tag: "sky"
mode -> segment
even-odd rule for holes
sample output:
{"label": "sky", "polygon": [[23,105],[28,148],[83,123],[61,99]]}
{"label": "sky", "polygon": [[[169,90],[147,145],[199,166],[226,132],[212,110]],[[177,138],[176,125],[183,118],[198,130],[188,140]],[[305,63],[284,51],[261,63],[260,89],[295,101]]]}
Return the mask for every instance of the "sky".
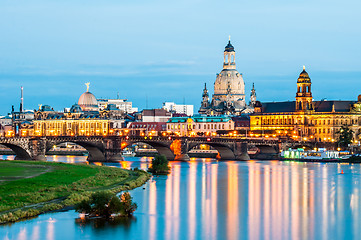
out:
{"label": "sky", "polygon": [[160,108],[165,100],[195,105],[195,110],[199,108],[203,87],[206,82],[211,94],[216,76],[222,69],[224,48],[230,34],[232,43],[235,48],[237,69],[243,76],[246,86],[246,100],[249,101],[250,90],[254,82],[258,101],[293,101],[296,93],[296,82],[304,64],[311,78],[314,99],[345,100],[356,100],[361,91],[361,18],[359,14],[361,1],[357,0],[336,1],[332,0],[305,0],[217,1],[193,0],[175,1],[155,0],[151,1],[139,0],[128,1],[110,0],[100,1],[84,0],[0,0],[0,115],[4,115],[11,111],[11,104],[18,110],[20,98],[20,87],[24,86],[24,104],[26,109],[37,109],[39,104],[48,104],[58,111],[77,102],[79,97],[86,89],[84,82],[90,82],[90,91],[98,98],[115,98],[118,92],[121,98],[126,98],[139,108]]}

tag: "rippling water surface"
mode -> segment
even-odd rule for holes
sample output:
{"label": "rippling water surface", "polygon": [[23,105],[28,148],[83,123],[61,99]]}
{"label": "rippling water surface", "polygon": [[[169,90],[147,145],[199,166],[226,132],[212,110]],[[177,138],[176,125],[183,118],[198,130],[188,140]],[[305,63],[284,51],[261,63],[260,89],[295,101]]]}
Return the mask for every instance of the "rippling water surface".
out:
{"label": "rippling water surface", "polygon": [[[210,159],[194,159],[189,162],[171,162],[172,172],[167,176],[154,177],[143,187],[131,191],[133,198],[138,204],[138,208],[133,219],[109,223],[100,221],[85,222],[78,219],[78,214],[72,210],[63,212],[44,214],[36,218],[9,225],[0,226],[0,239],[149,239],[361,239],[361,165],[355,164],[281,162],[277,161],[229,161],[223,162]],[[127,158],[124,162],[109,164],[118,167],[147,169],[150,158]],[[84,162],[86,157],[69,157],[51,156],[48,161]],[[345,174],[340,174],[342,169]]]}

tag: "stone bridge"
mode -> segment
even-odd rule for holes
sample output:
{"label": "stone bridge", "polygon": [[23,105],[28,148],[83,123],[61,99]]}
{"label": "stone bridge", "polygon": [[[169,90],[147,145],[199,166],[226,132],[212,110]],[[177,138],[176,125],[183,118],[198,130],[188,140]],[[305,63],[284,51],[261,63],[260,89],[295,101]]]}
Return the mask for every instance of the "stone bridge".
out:
{"label": "stone bridge", "polygon": [[201,144],[206,144],[216,149],[219,153],[221,160],[248,160],[249,158],[247,151],[250,147],[257,147],[263,152],[277,154],[282,147],[282,143],[277,140],[271,139],[267,140],[263,139],[246,139],[230,138],[184,137],[151,137],[129,136],[109,136],[105,137],[99,136],[88,137],[84,136],[79,136],[75,137],[69,136],[63,136],[59,137],[26,137],[0,138],[0,144],[12,149],[16,155],[16,159],[31,160],[45,160],[46,153],[55,145],[66,142],[71,142],[79,145],[85,148],[88,152],[88,161],[116,161],[124,159],[121,155],[122,149],[135,143],[144,143],[149,145],[156,149],[159,154],[163,154],[170,160],[189,160],[188,153],[191,149]]}

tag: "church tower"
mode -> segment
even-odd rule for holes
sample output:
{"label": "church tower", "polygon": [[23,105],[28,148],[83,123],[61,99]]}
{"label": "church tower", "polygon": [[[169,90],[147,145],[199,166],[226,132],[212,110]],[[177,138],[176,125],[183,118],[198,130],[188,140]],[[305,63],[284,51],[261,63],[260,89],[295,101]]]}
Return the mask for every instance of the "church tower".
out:
{"label": "church tower", "polygon": [[312,101],[311,84],[311,80],[308,74],[305,70],[305,66],[303,66],[303,71],[301,72],[297,81],[296,105],[296,111],[303,111],[312,110]]}
{"label": "church tower", "polygon": [[206,114],[208,109],[210,108],[209,96],[206,84],[205,82],[203,93],[202,95],[202,99],[201,106],[198,112],[201,114]]}
{"label": "church tower", "polygon": [[256,102],[256,91],[254,87],[254,82],[251,90],[250,99],[250,103],[248,104],[252,107],[254,107]]}
{"label": "church tower", "polygon": [[224,55],[223,69],[217,76],[216,80],[214,84],[214,93],[212,99],[211,107],[215,115],[227,114],[238,115],[246,108],[245,97],[245,84],[242,75],[236,69],[235,56],[235,52],[234,48],[229,38],[228,44],[225,46]]}

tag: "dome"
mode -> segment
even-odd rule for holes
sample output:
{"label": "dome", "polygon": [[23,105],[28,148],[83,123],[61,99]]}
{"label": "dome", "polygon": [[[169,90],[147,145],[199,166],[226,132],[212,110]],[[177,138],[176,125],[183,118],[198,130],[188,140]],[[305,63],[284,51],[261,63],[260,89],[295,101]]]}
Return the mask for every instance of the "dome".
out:
{"label": "dome", "polygon": [[305,70],[305,66],[303,66],[303,70],[300,74],[298,80],[298,82],[311,82],[311,80],[308,74]]}
{"label": "dome", "polygon": [[227,45],[226,44],[225,51],[228,52],[234,52],[235,51],[233,46],[230,41],[230,39]]}
{"label": "dome", "polygon": [[76,104],[72,105],[72,106],[70,110],[71,113],[77,113],[82,112],[82,111],[81,107],[77,104]]}
{"label": "dome", "polygon": [[99,110],[98,105],[96,98],[91,92],[87,91],[88,92],[83,93],[80,97],[78,101],[78,105],[80,106],[83,111],[97,111]]}
{"label": "dome", "polygon": [[358,102],[360,102],[361,104],[361,95],[359,95],[358,98]]}

